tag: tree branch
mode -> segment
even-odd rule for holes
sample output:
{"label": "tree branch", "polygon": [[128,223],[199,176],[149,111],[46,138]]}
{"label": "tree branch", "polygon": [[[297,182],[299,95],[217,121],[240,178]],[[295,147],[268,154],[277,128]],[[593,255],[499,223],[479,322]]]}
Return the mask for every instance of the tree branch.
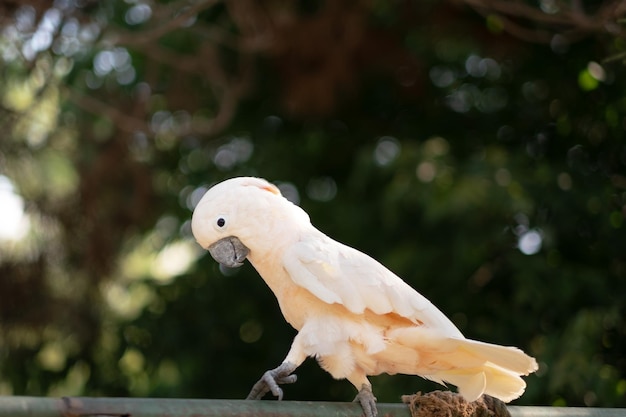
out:
{"label": "tree branch", "polygon": [[130,32],[118,28],[115,34],[111,35],[110,39],[105,40],[105,42],[117,45],[133,46],[137,46],[152,42],[175,30],[183,25],[190,19],[202,11],[212,7],[221,0],[202,0],[185,8],[184,6],[178,7],[172,7],[173,11],[166,15],[176,15],[172,20],[166,18],[166,21],[155,24],[153,28],[139,32]]}
{"label": "tree branch", "polygon": [[[495,14],[500,18],[503,24],[503,30],[512,35],[523,40],[536,43],[549,43],[556,34],[561,35],[571,42],[577,41],[592,33],[609,33],[613,36],[625,37],[625,32],[618,22],[626,13],[626,2],[615,0],[604,1],[593,15],[586,14],[582,2],[574,1],[570,4],[562,1],[558,2],[559,10],[552,14],[547,13],[540,9],[521,2],[506,0],[451,0],[457,3],[462,3],[468,5],[484,16]],[[519,22],[514,20],[521,20],[527,23]]]}

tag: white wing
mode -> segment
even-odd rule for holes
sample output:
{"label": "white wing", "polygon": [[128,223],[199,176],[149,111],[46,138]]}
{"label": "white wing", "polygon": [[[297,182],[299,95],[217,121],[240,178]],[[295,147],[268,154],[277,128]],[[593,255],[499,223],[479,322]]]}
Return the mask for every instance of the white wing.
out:
{"label": "white wing", "polygon": [[364,253],[335,241],[320,232],[309,236],[290,247],[285,253],[283,263],[285,269],[295,283],[313,293],[317,297],[328,304],[341,303],[352,313],[361,314],[367,309],[377,314],[395,313],[416,323],[422,323],[429,327],[438,329],[445,335],[455,337],[464,337],[451,321],[428,300],[381,264]]}

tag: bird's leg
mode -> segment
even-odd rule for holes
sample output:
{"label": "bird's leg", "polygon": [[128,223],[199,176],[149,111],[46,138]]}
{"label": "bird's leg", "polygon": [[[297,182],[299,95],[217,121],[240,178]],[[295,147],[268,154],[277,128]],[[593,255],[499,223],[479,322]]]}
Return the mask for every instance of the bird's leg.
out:
{"label": "bird's leg", "polygon": [[361,388],[354,400],[354,402],[359,402],[364,412],[365,417],[377,417],[378,411],[376,407],[376,403],[377,399],[373,394],[370,384],[362,384]]}
{"label": "bird's leg", "polygon": [[280,400],[283,398],[283,392],[279,385],[293,383],[297,381],[297,376],[290,374],[305,361],[306,355],[303,346],[301,333],[297,334],[288,353],[282,364],[276,368],[265,372],[261,378],[253,387],[246,399],[261,399],[266,393],[270,392]]}
{"label": "bird's leg", "polygon": [[246,399],[249,400],[257,400],[262,398],[266,393],[270,392],[280,400],[283,398],[283,392],[279,385],[282,384],[288,384],[296,382],[297,378],[295,374],[291,374],[298,366],[285,360],[281,365],[274,369],[265,372],[261,378],[253,387]]}

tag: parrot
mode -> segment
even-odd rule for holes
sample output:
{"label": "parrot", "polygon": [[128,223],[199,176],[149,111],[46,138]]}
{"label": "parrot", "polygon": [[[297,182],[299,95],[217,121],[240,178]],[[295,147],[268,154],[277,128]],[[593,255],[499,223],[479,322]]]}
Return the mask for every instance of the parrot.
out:
{"label": "parrot", "polygon": [[265,372],[252,389],[246,399],[260,399],[270,392],[280,401],[284,396],[280,385],[294,383],[298,377],[293,372],[309,357],[315,358],[321,367],[336,379],[346,379],[355,386],[357,393],[354,401],[360,403],[366,417],[377,417],[376,400],[368,377],[383,373],[416,375],[443,385],[452,384],[466,400],[471,402],[486,394],[508,402],[521,396],[527,386],[522,377],[539,369],[536,360],[518,348],[498,345],[465,338],[458,328],[432,303],[383,265],[368,255],[330,238],[312,225],[309,215],[301,208],[284,197],[278,187],[262,178],[252,177],[235,177],[215,184],[202,197],[193,211],[191,225],[194,238],[218,263],[230,268],[241,267],[247,258],[275,295],[284,318],[297,332],[285,358],[279,366]]}

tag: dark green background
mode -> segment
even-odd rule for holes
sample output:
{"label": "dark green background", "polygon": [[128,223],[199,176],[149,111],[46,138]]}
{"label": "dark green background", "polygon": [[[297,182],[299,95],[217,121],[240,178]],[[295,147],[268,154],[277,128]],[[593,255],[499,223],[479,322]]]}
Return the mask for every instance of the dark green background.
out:
{"label": "dark green background", "polygon": [[[191,207],[205,187],[232,176],[258,175],[298,193],[299,202],[321,231],[380,260],[446,313],[468,338],[521,347],[539,360],[540,370],[528,378],[527,392],[516,404],[626,407],[626,143],[626,106],[623,55],[626,47],[619,15],[596,15],[613,2],[585,2],[584,14],[607,23],[584,31],[565,13],[579,3],[563,2],[555,14],[544,13],[535,2],[496,2],[503,10],[473,9],[461,2],[159,2],[150,6],[114,1],[57,4],[55,13],[37,2],[3,6],[0,169],[24,200],[32,228],[23,242],[0,242],[0,394],[243,398],[261,373],[280,364],[295,333],[284,321],[272,294],[249,264],[226,276],[206,253],[175,278],[155,279],[156,254],[171,242],[189,242]],[[301,367],[297,384],[285,387],[285,399],[350,401],[356,392],[347,381],[334,381],[310,359]],[[415,376],[372,377],[375,393],[382,402],[398,402],[400,395],[438,387]],[[519,240],[530,231],[541,236],[541,248],[529,256],[518,249]],[[49,44],[29,53],[28,45],[38,31],[50,34]],[[144,269],[130,277],[124,265],[131,258]],[[524,17],[514,14],[513,3],[534,13]],[[125,300],[137,308],[115,310]],[[542,15],[564,19],[554,25]]]}

